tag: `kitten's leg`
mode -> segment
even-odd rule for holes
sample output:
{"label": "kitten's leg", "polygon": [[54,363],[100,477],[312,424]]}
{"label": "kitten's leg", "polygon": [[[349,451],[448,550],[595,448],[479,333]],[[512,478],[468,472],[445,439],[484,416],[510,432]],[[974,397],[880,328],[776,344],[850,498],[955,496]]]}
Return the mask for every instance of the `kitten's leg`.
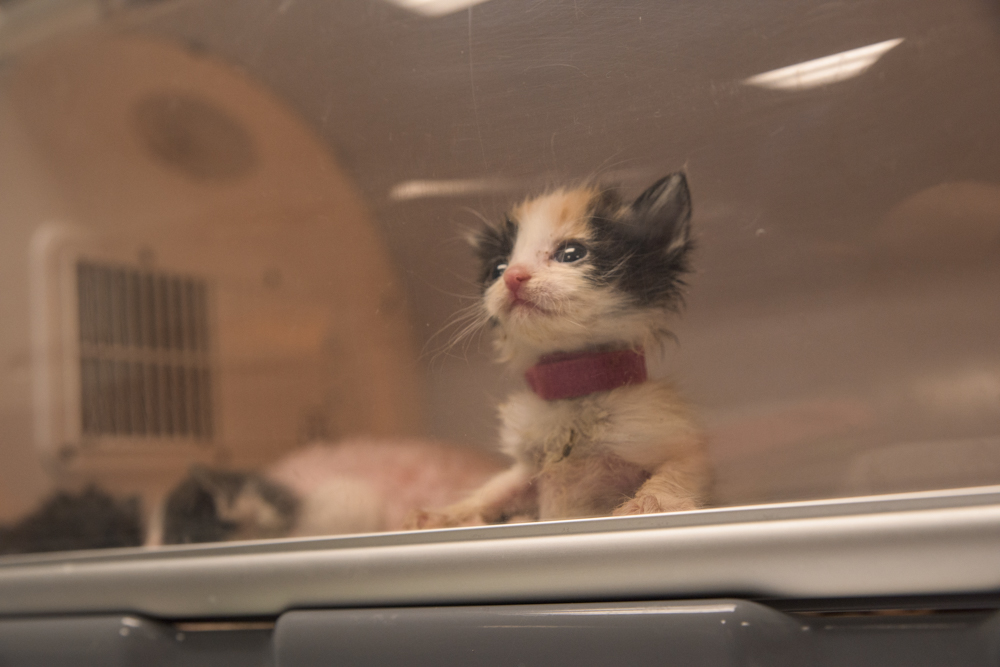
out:
{"label": "kitten's leg", "polygon": [[633,498],[625,502],[613,511],[614,516],[693,510],[699,508],[708,485],[710,475],[708,463],[704,454],[699,451],[686,456],[672,459],[660,465],[639,489]]}
{"label": "kitten's leg", "polygon": [[522,465],[515,466],[495,476],[466,499],[439,510],[421,510],[412,515],[407,523],[407,528],[435,528],[480,525],[500,522],[513,517],[523,520],[526,515],[537,515],[537,496],[532,477]]}

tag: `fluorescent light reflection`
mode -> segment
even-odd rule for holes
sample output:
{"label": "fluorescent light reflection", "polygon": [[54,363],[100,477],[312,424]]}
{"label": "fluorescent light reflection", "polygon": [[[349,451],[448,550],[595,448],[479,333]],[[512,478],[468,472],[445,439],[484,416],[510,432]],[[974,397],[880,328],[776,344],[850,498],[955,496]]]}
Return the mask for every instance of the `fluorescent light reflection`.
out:
{"label": "fluorescent light reflection", "polygon": [[389,199],[397,201],[406,201],[427,198],[456,197],[513,193],[522,193],[533,190],[538,190],[555,182],[573,181],[639,185],[659,175],[659,171],[643,168],[639,169],[610,170],[580,178],[561,173],[542,173],[528,177],[502,177],[498,176],[466,179],[416,179],[399,182],[390,188],[388,194]]}
{"label": "fluorescent light reflection", "polygon": [[743,84],[777,90],[806,90],[846,80],[861,75],[879,60],[884,54],[904,41],[904,38],[897,38],[808,61],[755,75],[744,80]]}
{"label": "fluorescent light reflection", "polygon": [[423,198],[465,196],[469,195],[505,192],[514,189],[517,185],[506,180],[493,178],[494,179],[459,179],[437,180],[412,180],[399,183],[391,188],[389,195],[392,200],[403,201]]}
{"label": "fluorescent light reflection", "polygon": [[487,0],[388,0],[390,3],[410,11],[426,16],[441,16],[456,12],[469,7],[485,2]]}

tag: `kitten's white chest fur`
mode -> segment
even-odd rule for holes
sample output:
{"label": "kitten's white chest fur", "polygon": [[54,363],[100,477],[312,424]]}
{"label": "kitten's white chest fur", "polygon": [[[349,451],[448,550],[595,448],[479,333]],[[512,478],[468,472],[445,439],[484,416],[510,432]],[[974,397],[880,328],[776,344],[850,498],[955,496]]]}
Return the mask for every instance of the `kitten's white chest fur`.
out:
{"label": "kitten's white chest fur", "polygon": [[[671,460],[679,460],[699,455],[702,443],[701,433],[692,420],[686,407],[668,384],[656,380],[570,400],[546,401],[530,392],[515,392],[500,409],[502,449],[527,470],[538,486],[540,519],[565,518],[608,514],[632,497],[654,470]],[[685,505],[694,499],[685,497]]]}

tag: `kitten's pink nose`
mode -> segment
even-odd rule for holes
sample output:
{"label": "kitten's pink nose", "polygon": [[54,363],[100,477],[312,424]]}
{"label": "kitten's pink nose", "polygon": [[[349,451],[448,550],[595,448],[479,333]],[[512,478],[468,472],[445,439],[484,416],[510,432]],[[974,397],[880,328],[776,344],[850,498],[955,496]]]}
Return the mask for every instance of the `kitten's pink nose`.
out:
{"label": "kitten's pink nose", "polygon": [[521,286],[531,278],[531,274],[527,267],[523,265],[512,265],[505,270],[503,276],[506,287],[516,296]]}

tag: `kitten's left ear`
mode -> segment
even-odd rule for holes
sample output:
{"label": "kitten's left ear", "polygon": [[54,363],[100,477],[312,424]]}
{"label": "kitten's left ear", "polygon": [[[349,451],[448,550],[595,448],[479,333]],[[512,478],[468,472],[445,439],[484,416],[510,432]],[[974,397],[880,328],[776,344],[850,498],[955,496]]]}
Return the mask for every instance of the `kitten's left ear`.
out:
{"label": "kitten's left ear", "polygon": [[632,221],[646,236],[662,240],[670,251],[688,244],[690,234],[691,200],[686,177],[683,172],[675,172],[659,180],[639,196],[630,207]]}

